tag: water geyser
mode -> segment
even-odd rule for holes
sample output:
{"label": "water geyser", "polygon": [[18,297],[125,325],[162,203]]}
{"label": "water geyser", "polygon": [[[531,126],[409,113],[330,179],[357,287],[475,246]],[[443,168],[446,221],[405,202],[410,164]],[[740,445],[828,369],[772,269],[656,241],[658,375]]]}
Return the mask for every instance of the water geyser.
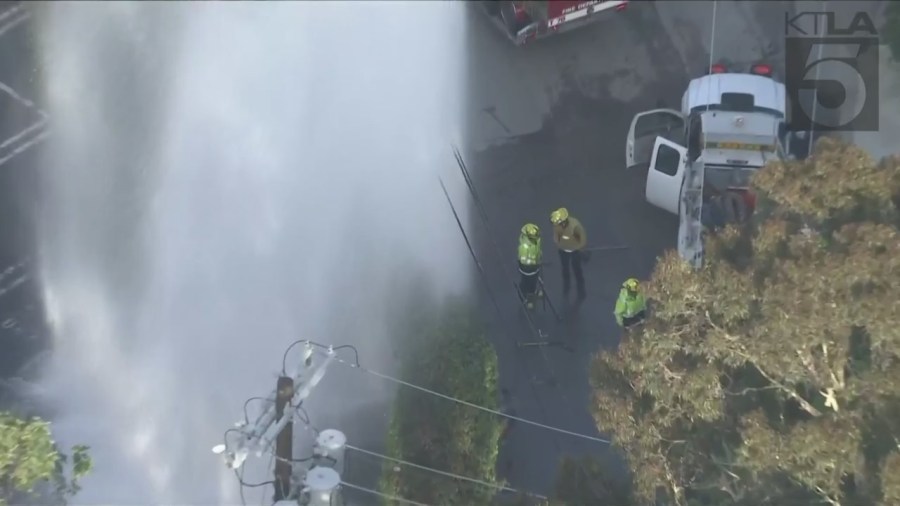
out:
{"label": "water geyser", "polygon": [[[245,398],[272,390],[285,346],[299,338],[356,346],[370,368],[392,368],[389,306],[423,274],[437,296],[467,290],[470,261],[437,182],[438,172],[454,175],[449,143],[459,135],[463,95],[464,6],[457,2],[177,2],[58,2],[40,6],[37,25],[46,108],[53,128],[43,164],[39,253],[44,297],[55,346],[43,380],[60,441],[91,445],[96,467],[76,502],[83,504],[237,504],[236,480],[210,449],[239,417]],[[331,371],[309,401],[338,423],[351,424],[354,405],[389,396],[394,386]],[[247,480],[262,480],[266,462],[259,462]],[[455,178],[457,205],[463,211],[465,191]]]}

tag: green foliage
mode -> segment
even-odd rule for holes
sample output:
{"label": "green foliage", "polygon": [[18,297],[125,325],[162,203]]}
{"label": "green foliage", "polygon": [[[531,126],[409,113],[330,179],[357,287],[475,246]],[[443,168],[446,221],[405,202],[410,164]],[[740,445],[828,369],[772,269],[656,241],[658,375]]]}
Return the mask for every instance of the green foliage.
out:
{"label": "green foliage", "polygon": [[580,458],[568,457],[563,458],[560,464],[560,469],[558,474],[554,499],[549,506],[595,506],[599,504],[614,506],[628,506],[634,503],[633,495],[629,484],[616,479],[610,469],[610,465],[590,456]]}
{"label": "green foliage", "polygon": [[611,431],[633,470],[635,492],[643,504],[652,504],[660,492],[674,505],[710,504],[749,505],[814,504],[900,505],[900,223],[900,157],[876,163],[861,149],[823,138],[811,160],[770,164],[753,178],[760,202],[752,223],[707,237],[705,267],[695,272],[672,252],[661,259],[647,288],[654,312],[642,330],[628,334],[617,352],[597,355],[592,369],[594,417],[602,431]]}
{"label": "green foliage", "polygon": [[886,15],[887,19],[881,29],[880,35],[883,41],[889,48],[892,54],[894,61],[900,61],[900,3],[891,0],[886,7]]}
{"label": "green foliage", "polygon": [[42,485],[49,484],[55,487],[56,498],[63,499],[79,492],[78,481],[91,471],[92,463],[86,446],[73,446],[71,457],[59,451],[53,440],[49,423],[38,418],[24,419],[3,411],[0,415],[0,505],[9,504],[21,495],[33,495],[39,492]]}
{"label": "green foliage", "polygon": [[[496,416],[434,396],[410,389],[401,389],[395,402],[388,438],[388,454],[395,458],[493,483],[497,481],[495,472],[500,438],[504,427],[503,421]],[[497,358],[493,348],[484,336],[484,330],[472,311],[461,302],[448,303],[431,321],[421,321],[417,330],[420,344],[407,360],[404,378],[413,383],[456,398],[493,409],[499,409]],[[384,493],[425,503],[446,506],[479,506],[493,504],[495,489],[388,463],[384,468],[379,488]]]}

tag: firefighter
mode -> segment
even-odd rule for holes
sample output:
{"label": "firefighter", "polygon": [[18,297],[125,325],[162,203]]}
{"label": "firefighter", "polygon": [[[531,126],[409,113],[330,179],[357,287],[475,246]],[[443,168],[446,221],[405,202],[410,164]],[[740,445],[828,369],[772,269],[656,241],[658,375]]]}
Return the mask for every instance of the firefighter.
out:
{"label": "firefighter", "polygon": [[622,327],[626,329],[643,321],[646,316],[646,300],[640,289],[640,284],[638,280],[634,278],[630,278],[623,283],[618,299],[616,303],[614,312],[617,323]]}
{"label": "firefighter", "polygon": [[568,297],[570,286],[570,270],[574,273],[578,299],[580,303],[586,296],[582,267],[583,256],[587,238],[585,231],[581,223],[575,218],[570,216],[566,208],[560,208],[551,213],[550,219],[554,229],[554,239],[559,251],[562,273],[564,298]]}
{"label": "firefighter", "polygon": [[518,254],[518,267],[520,274],[520,289],[528,308],[532,310],[534,299],[542,294],[539,284],[539,278],[542,261],[542,254],[540,230],[537,225],[529,223],[523,226],[519,237]]}

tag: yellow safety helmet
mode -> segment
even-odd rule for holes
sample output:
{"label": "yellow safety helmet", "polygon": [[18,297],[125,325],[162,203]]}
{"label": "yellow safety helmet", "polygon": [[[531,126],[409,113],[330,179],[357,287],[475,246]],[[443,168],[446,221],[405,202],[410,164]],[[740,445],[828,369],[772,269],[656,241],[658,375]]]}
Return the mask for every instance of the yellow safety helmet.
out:
{"label": "yellow safety helmet", "polygon": [[630,291],[634,292],[638,291],[640,284],[638,280],[634,278],[630,278],[623,283],[623,287]]}
{"label": "yellow safety helmet", "polygon": [[522,227],[521,232],[523,234],[529,238],[534,239],[540,236],[540,230],[538,226],[529,222]]}
{"label": "yellow safety helmet", "polygon": [[559,208],[551,213],[550,220],[553,225],[558,225],[567,220],[569,216],[568,210],[565,208]]}

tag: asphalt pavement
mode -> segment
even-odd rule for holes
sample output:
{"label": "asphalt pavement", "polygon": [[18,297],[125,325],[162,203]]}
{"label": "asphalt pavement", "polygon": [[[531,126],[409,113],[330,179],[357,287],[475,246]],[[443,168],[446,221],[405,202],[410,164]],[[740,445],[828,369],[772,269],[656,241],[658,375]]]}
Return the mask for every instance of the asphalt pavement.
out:
{"label": "asphalt pavement", "polygon": [[[584,28],[516,48],[474,9],[470,18],[469,132],[467,162],[488,218],[487,225],[471,210],[469,227],[480,260],[488,273],[481,306],[492,324],[508,411],[515,415],[569,431],[604,438],[589,414],[588,362],[598,350],[615,348],[621,335],[611,313],[622,282],[628,277],[649,278],[658,255],[675,246],[678,219],[644,202],[644,173],[625,170],[623,153],[628,126],[635,113],[658,107],[677,107],[686,84],[709,64],[709,54],[737,63],[764,60],[783,66],[783,36],[781,21],[786,5],[780,2],[718,2],[715,14],[718,35],[712,43],[713,2],[675,2],[632,2],[628,10]],[[564,206],[585,225],[590,247],[623,246],[627,249],[594,252],[585,269],[587,300],[560,324],[548,313],[537,316],[551,340],[563,340],[573,349],[520,347],[517,342],[537,341],[521,311],[515,291],[515,249],[519,228],[529,221],[543,227],[544,259],[553,263],[543,272],[549,296],[562,307],[559,263],[550,232],[549,213]],[[500,473],[512,486],[543,494],[552,493],[559,459],[565,455],[591,454],[609,462],[618,462],[609,445],[518,423],[514,424],[501,453]]]}

